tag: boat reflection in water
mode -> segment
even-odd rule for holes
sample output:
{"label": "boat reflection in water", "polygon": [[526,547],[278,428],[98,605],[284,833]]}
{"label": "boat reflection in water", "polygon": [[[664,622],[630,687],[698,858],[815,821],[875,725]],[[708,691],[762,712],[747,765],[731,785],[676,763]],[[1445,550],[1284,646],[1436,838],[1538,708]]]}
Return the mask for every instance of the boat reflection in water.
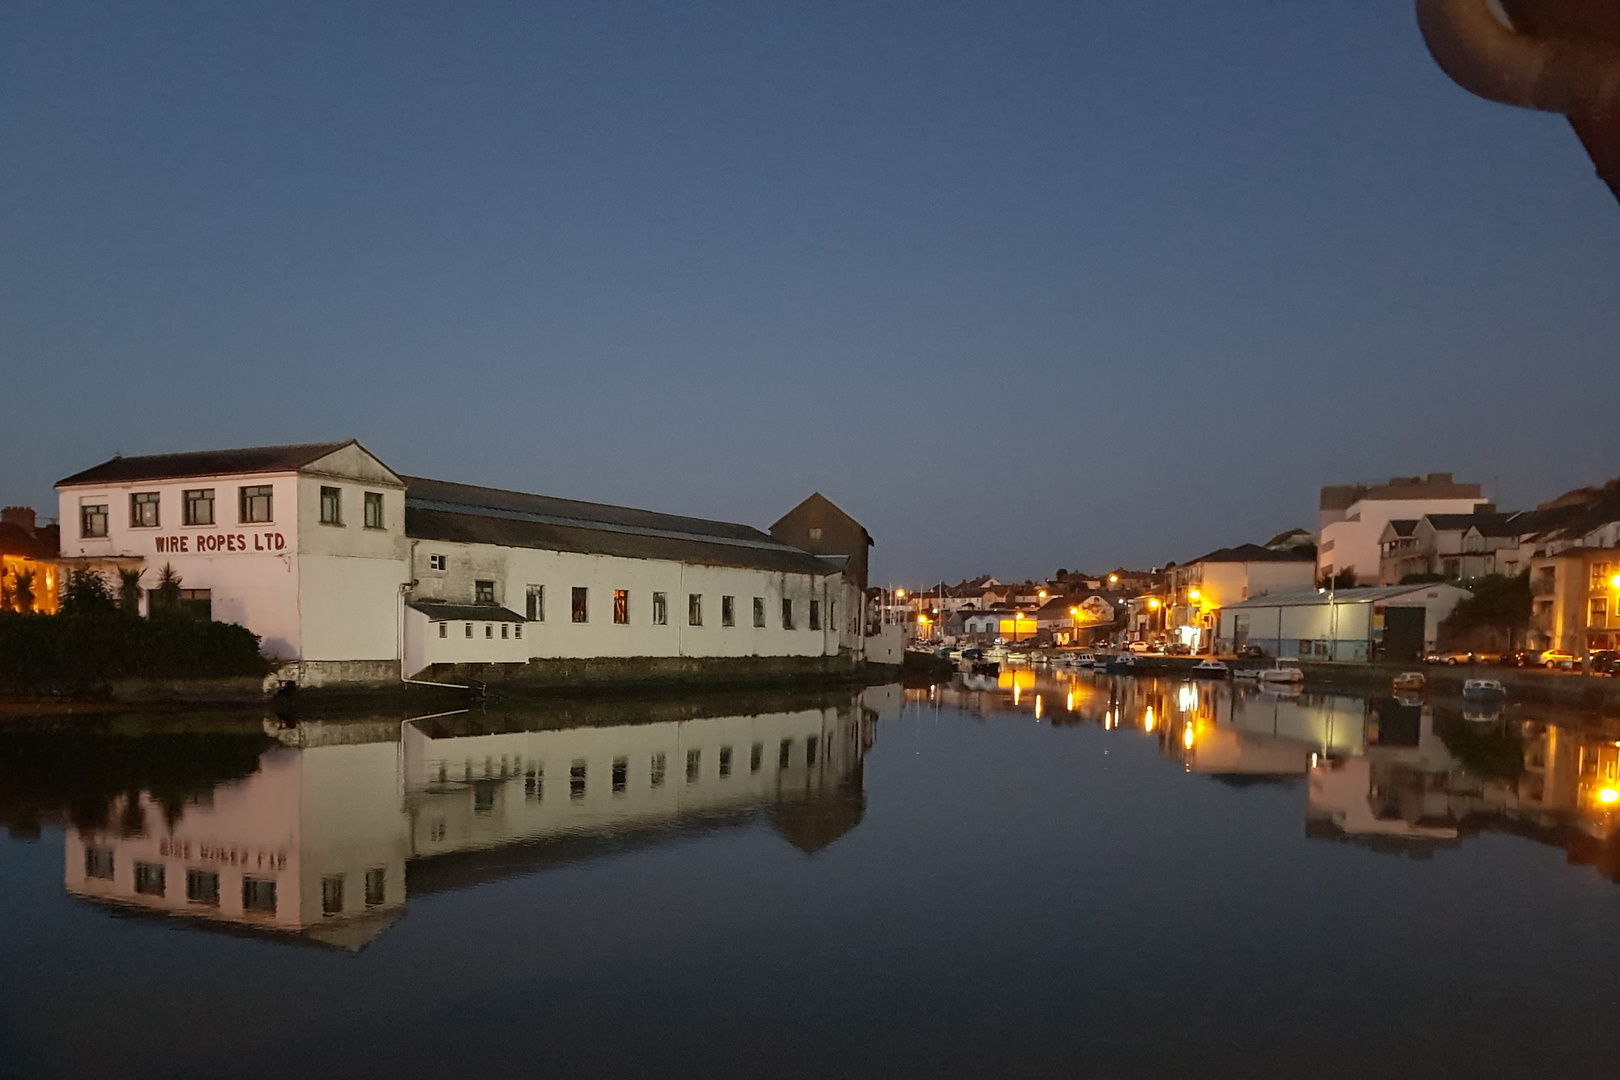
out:
{"label": "boat reflection in water", "polygon": [[176,803],[147,793],[114,796],[93,824],[65,828],[64,883],[71,895],[127,913],[179,917],[194,925],[356,950],[405,913],[409,898],[766,819],[784,839],[807,852],[818,851],[859,824],[864,810],[862,764],[880,714],[899,705],[899,688],[870,688],[777,711],[692,718],[693,701],[683,700],[678,719],[659,719],[657,707],[625,706],[609,717],[459,713],[392,721],[310,723],[272,730],[278,742],[259,755],[254,771]]}
{"label": "boat reflection in water", "polygon": [[1089,724],[1147,735],[1187,771],[1233,784],[1303,785],[1306,835],[1314,839],[1354,842],[1381,851],[1420,856],[1483,831],[1508,832],[1565,849],[1571,862],[1594,865],[1604,875],[1620,882],[1620,718],[1597,722],[1526,704],[1428,701],[1413,697],[1366,697],[1176,679],[1019,670],[991,679],[973,678],[907,692],[912,703],[949,704],[981,718],[1010,713],[1056,726]]}

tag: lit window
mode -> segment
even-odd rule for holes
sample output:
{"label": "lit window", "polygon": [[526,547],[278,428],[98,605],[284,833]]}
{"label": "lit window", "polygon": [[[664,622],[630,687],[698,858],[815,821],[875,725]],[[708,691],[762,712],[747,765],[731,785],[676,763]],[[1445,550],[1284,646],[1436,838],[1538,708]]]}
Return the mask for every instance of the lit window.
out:
{"label": "lit window", "polygon": [[336,487],[322,486],[320,489],[319,518],[321,524],[342,525],[341,502],[341,489]]}
{"label": "lit window", "polygon": [[474,582],[475,588],[474,602],[481,604],[495,604],[495,582],[491,580],[478,580]]}
{"label": "lit window", "polygon": [[215,521],[214,505],[215,489],[183,490],[183,524],[188,525],[212,525]]}
{"label": "lit window", "polygon": [[584,623],[588,621],[588,589],[584,587],[573,587],[571,601],[571,617],[573,623]]}
{"label": "lit window", "polygon": [[107,504],[90,504],[81,506],[81,538],[101,538],[107,536],[108,528],[108,509]]}
{"label": "lit window", "polygon": [[136,862],[134,867],[135,875],[135,893],[162,897],[165,893],[165,867],[161,864]]}
{"label": "lit window", "polygon": [[667,625],[667,595],[662,592],[654,592],[652,598],[652,621],[654,625]]}
{"label": "lit window", "polygon": [[794,629],[793,606],[793,601],[785,597],[782,601],[782,625],[783,629],[790,630]]}
{"label": "lit window", "polygon": [[766,609],[764,597],[753,597],[753,625],[757,628],[763,628],[766,624]]}
{"label": "lit window", "polygon": [[735,597],[728,595],[723,595],[721,605],[721,622],[724,627],[735,627]]}
{"label": "lit window", "polygon": [[384,528],[383,507],[383,495],[379,492],[364,492],[364,527],[375,529]]}
{"label": "lit window", "polygon": [[526,601],[525,614],[527,619],[535,622],[544,621],[545,614],[544,603],[544,587],[540,585],[528,585],[526,591]]}
{"label": "lit window", "polygon": [[820,604],[818,600],[811,600],[809,603],[809,629],[813,631],[821,629],[820,608]]}
{"label": "lit window", "polygon": [[197,869],[188,869],[186,877],[186,897],[189,902],[217,907],[219,903],[219,876],[217,872]]}
{"label": "lit window", "polygon": [[613,623],[623,625],[627,625],[629,621],[628,608],[628,590],[613,590]]}
{"label": "lit window", "polygon": [[430,554],[429,559],[429,569],[435,571],[445,571],[447,568],[447,556],[443,554]]}
{"label": "lit window", "polygon": [[823,534],[823,530],[820,526],[808,529],[808,536],[811,541],[821,541]]}
{"label": "lit window", "polygon": [[1589,627],[1603,628],[1607,625],[1608,611],[1608,603],[1606,598],[1591,598],[1589,609]]}
{"label": "lit window", "polygon": [[276,881],[244,877],[242,884],[242,906],[245,911],[274,914],[277,906]]}
{"label": "lit window", "polygon": [[323,915],[329,916],[341,914],[344,907],[344,876],[340,874],[326,876],[321,879],[322,909]]}
{"label": "lit window", "polygon": [[385,903],[386,893],[386,868],[379,867],[367,870],[365,876],[364,902],[367,907],[376,907]]}
{"label": "lit window", "polygon": [[246,486],[239,489],[239,520],[243,523],[267,523],[273,521],[273,487],[267,486]]}
{"label": "lit window", "polygon": [[160,492],[140,492],[131,494],[130,527],[150,528],[159,526]]}

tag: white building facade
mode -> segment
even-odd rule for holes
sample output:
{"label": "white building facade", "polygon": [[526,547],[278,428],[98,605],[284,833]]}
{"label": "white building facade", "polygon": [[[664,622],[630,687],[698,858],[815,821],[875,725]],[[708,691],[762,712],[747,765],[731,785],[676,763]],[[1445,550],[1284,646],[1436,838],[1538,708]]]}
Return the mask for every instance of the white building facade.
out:
{"label": "white building facade", "polygon": [[518,667],[552,660],[725,659],[865,660],[861,596],[838,558],[810,554],[749,526],[400,476],[354,441],[115,459],[59,482],[63,567],[138,571],[150,598],[167,571],[178,574],[182,600],[220,620],[239,623],[260,636],[262,652],[283,663],[277,677],[304,685],[381,682],[470,665]]}
{"label": "white building facade", "polygon": [[1380,541],[1389,522],[1400,519],[1416,520],[1430,514],[1471,514],[1492,509],[1482,500],[1479,484],[1454,482],[1451,473],[1432,473],[1425,477],[1393,478],[1385,484],[1323,487],[1320,492],[1319,513],[1320,526],[1317,553],[1317,570],[1319,581],[1345,573],[1353,575],[1355,585],[1377,585],[1380,579]]}

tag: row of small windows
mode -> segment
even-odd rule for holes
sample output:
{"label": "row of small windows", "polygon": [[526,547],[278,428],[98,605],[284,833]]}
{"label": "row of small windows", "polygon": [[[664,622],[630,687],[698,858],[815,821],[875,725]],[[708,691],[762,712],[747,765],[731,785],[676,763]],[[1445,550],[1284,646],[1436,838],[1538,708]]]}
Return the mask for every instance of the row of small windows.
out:
{"label": "row of small windows", "polygon": [[[569,766],[568,791],[571,801],[583,800],[587,794],[588,761],[576,758]],[[524,774],[526,800],[543,801],[545,783],[544,763],[531,765]],[[630,766],[627,755],[612,759],[609,777],[611,794],[622,795],[627,792]],[[668,777],[668,757],[665,751],[651,753],[648,760],[648,781],[651,788],[663,787]],[[702,776],[703,749],[695,748],[686,750],[684,764],[686,784],[696,783]],[[717,773],[722,780],[734,774],[734,747],[728,745],[717,748]],[[780,771],[792,767],[797,740],[784,737],[777,746],[777,763]],[[809,736],[804,741],[804,764],[813,768],[819,761],[820,736]],[[761,770],[765,757],[765,743],[756,741],[749,749],[749,773],[756,774]],[[441,766],[440,781],[446,781],[446,768]],[[492,798],[486,809],[493,809]]]}
{"label": "row of small windows", "polygon": [[[500,639],[522,639],[522,624],[502,622],[500,626]],[[481,624],[484,638],[492,640],[495,636],[495,623],[485,622]],[[449,638],[449,623],[441,621],[436,623],[438,638]],[[475,637],[474,622],[464,622],[464,637],[470,639]]]}
{"label": "row of small windows", "polygon": [[[269,485],[252,485],[238,488],[238,522],[244,524],[270,523],[274,520],[273,487]],[[183,490],[181,497],[182,524],[194,526],[216,525],[216,488]],[[161,492],[137,492],[130,495],[129,522],[132,528],[161,528]],[[99,538],[108,536],[109,503],[81,504],[81,538]],[[322,486],[320,490],[320,520],[321,524],[342,525],[344,521],[342,488]],[[363,492],[363,520],[365,528],[384,529],[383,493]]]}
{"label": "row of small windows", "polygon": [[[545,586],[528,585],[525,596],[525,617],[532,622],[545,622]],[[585,623],[590,622],[590,605],[589,588],[572,587],[570,599],[570,622]],[[617,589],[612,591],[612,623],[627,626],[631,621],[631,603],[629,590]],[[656,591],[651,594],[651,625],[668,625],[668,598],[666,593]],[[691,626],[704,626],[704,594],[688,594],[687,624]],[[720,626],[733,628],[736,624],[736,596],[724,595],[720,599]],[[475,601],[482,603],[495,603],[495,582],[478,580],[475,584]],[[766,602],[764,597],[752,597],[752,625],[758,629],[766,627]],[[781,601],[781,620],[783,629],[795,629],[795,600],[786,598]],[[813,631],[822,629],[821,604],[820,600],[810,600],[808,608],[808,628]],[[829,618],[833,605],[829,602]]]}
{"label": "row of small windows", "polygon": [[[185,893],[188,903],[218,908],[220,900],[219,872],[190,867],[186,871]],[[242,885],[242,907],[247,911],[274,914],[277,906],[276,884],[274,880],[244,877]],[[135,893],[164,898],[167,890],[166,865],[136,860],[133,868]],[[115,876],[115,860],[112,848],[90,846],[85,849],[85,872],[87,878],[109,880]],[[344,909],[345,874],[325,876],[322,880],[322,910],[325,915],[340,915]],[[364,902],[367,908],[384,905],[386,897],[386,868],[367,869],[364,879]]]}

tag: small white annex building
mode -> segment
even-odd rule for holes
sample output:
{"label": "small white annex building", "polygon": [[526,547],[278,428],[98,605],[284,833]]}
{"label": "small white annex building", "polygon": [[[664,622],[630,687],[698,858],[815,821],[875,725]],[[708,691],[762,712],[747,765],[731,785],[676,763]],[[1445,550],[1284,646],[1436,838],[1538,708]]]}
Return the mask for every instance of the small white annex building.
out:
{"label": "small white annex building", "polygon": [[1435,646],[1439,624],[1469,592],[1452,584],[1434,584],[1278,593],[1229,605],[1220,610],[1216,646],[1221,653],[1258,645],[1270,656],[1343,661],[1366,661],[1379,658],[1408,659]]}
{"label": "small white annex building", "polygon": [[527,665],[538,661],[757,660],[864,662],[867,630],[862,610],[867,533],[820,495],[812,507],[818,519],[842,518],[861,551],[817,555],[750,526],[403,476],[352,442],[116,458],[58,482],[63,565],[138,572],[144,589],[154,590],[166,568],[179,575],[183,601],[219,620],[240,623],[260,636],[263,653],[284,662],[279,677],[305,685],[383,682],[466,665]]}

